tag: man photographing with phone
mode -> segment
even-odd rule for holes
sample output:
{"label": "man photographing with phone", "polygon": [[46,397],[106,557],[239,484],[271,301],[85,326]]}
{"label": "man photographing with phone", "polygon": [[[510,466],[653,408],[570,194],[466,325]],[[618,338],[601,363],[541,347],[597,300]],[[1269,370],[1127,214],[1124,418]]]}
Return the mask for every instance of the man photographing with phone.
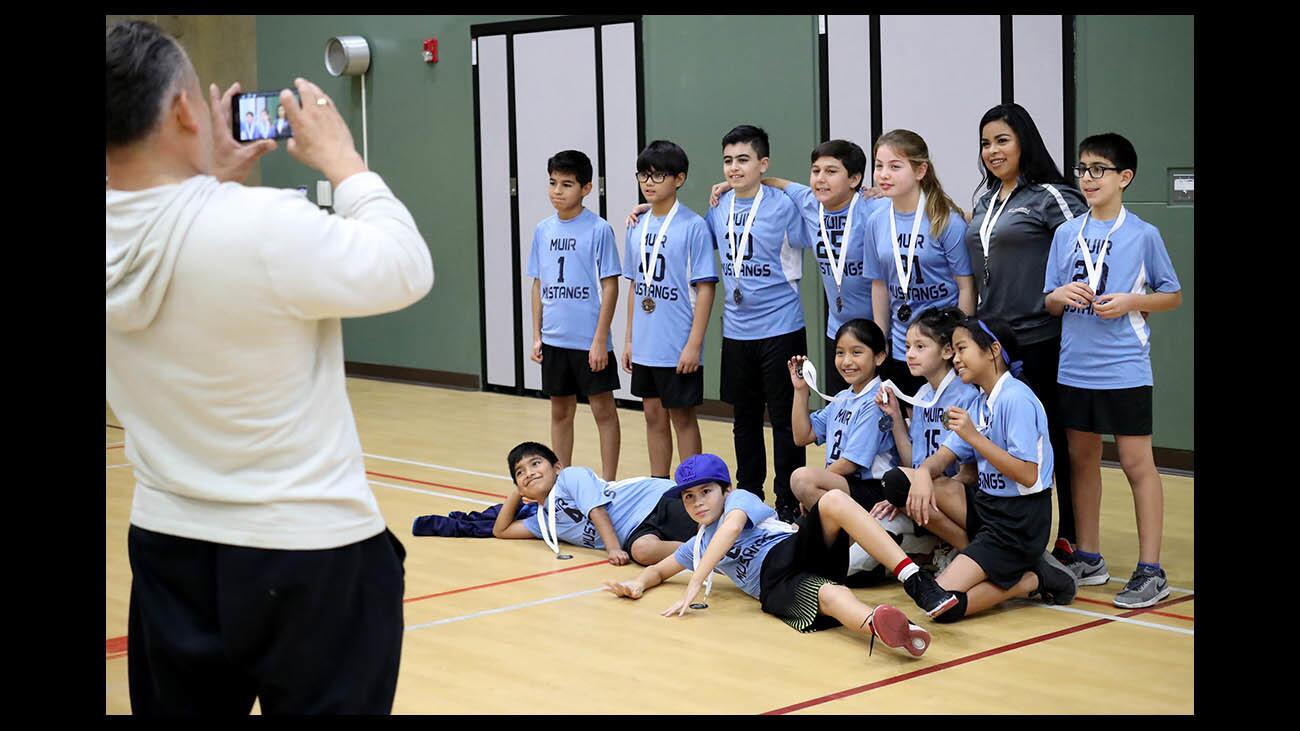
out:
{"label": "man photographing with phone", "polygon": [[358,156],[350,131],[330,99],[311,81],[295,79],[301,105],[287,88],[279,96],[295,135],[286,143],[289,155],[327,177],[335,190],[335,215],[328,215],[293,191],[241,185],[256,160],[278,146],[272,139],[240,145],[232,133],[231,102],[237,83],[220,96],[214,84],[205,103],[195,71],[181,45],[152,24],[132,20],[106,29],[106,397],[126,431],[125,452],[136,477],[127,542],[132,573],[128,638],[130,694],[134,714],[146,715],[246,715],[257,698],[264,714],[391,713],[403,633],[404,548],[387,529],[365,475],[361,449],[345,387],[340,319],[397,311],[424,297],[434,282],[430,252],[407,209]]}

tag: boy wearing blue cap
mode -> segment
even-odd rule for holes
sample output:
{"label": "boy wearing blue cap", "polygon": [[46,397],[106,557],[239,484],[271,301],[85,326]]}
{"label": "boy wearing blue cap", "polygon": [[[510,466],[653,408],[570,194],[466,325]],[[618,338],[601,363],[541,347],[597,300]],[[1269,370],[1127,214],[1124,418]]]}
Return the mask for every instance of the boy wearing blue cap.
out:
{"label": "boy wearing blue cap", "polygon": [[676,487],[665,493],[665,497],[679,495],[689,516],[699,525],[699,531],[665,559],[643,570],[634,581],[604,582],[607,590],[619,596],[638,600],[644,592],[688,568],[694,572],[683,597],[662,614],[683,616],[714,570],[729,576],[741,590],[759,600],[763,611],[777,616],[801,633],[843,625],[882,639],[886,645],[905,649],[915,657],[924,653],[930,642],[929,632],[909,622],[903,612],[885,603],[874,608],[861,602],[843,583],[847,572],[849,543],[854,540],[885,566],[891,566],[909,594],[929,616],[935,617],[955,605],[956,597],[939,587],[932,576],[918,568],[870,515],[845,492],[829,491],[799,521],[796,533],[776,519],[776,512],[748,491],[733,489],[726,464],[714,454],[698,454],[682,462],[675,473]]}

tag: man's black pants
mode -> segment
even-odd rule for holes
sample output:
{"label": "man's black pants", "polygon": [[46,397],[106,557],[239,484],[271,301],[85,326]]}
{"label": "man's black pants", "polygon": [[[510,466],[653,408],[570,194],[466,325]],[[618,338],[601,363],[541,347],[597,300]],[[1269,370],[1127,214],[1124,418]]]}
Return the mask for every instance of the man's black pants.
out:
{"label": "man's black pants", "polygon": [[132,709],[135,715],[247,716],[256,697],[264,714],[390,714],[393,705],[403,636],[404,548],[389,530],[351,545],[326,550],[269,550],[226,545],[162,534],[131,525],[128,536],[128,550],[133,574],[129,607],[128,668]]}

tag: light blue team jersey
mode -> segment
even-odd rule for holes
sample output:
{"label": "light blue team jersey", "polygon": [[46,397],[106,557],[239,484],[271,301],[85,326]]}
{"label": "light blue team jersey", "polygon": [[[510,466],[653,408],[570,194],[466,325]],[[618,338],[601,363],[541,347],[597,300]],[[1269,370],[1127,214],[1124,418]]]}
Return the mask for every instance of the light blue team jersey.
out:
{"label": "light blue team jersey", "polygon": [[942,443],[956,454],[959,462],[977,461],[979,471],[978,488],[991,495],[1002,497],[1014,497],[1034,494],[1051,488],[1054,459],[1044,408],[1028,385],[1005,372],[988,395],[980,394],[970,410],[970,417],[978,426],[982,413],[987,425],[982,432],[989,440],[1016,458],[1037,464],[1037,481],[1032,485],[1022,485],[1002,474],[955,432],[949,433]]}
{"label": "light blue team jersey", "polygon": [[825,465],[828,466],[841,457],[857,464],[860,468],[853,474],[860,479],[878,479],[899,463],[892,431],[892,419],[884,414],[873,400],[880,387],[880,380],[877,376],[857,395],[849,387],[838,393],[829,405],[809,416],[817,444],[827,444]]}
{"label": "light blue team jersey", "polygon": [[[929,408],[913,408],[909,430],[912,447],[912,468],[919,467],[924,460],[935,453],[947,435],[947,431],[940,418],[942,413],[950,406],[957,406],[974,414],[975,404],[979,397],[979,388],[973,385],[964,383],[955,375],[936,404]],[[933,398],[934,388],[926,381],[918,390],[914,397],[921,402],[928,402]],[[944,474],[951,476],[955,475],[959,468],[956,463],[946,469]],[[961,462],[970,462],[974,459],[966,459]]]}
{"label": "light blue team jersey", "polygon": [[[881,211],[888,209],[889,200],[883,197],[866,200],[859,199],[853,210],[854,221],[850,229],[850,240],[845,244],[843,237],[849,206],[833,211],[825,211],[824,222],[831,249],[838,262],[848,252],[838,292],[826,248],[827,244],[821,237],[819,203],[810,187],[791,182],[785,189],[785,193],[795,204],[804,220],[806,235],[804,246],[814,248],[827,300],[828,319],[826,337],[833,338],[843,322],[857,318],[872,319],[872,305],[871,298],[872,278],[864,273],[864,246],[868,239],[869,220]],[[843,300],[843,311],[836,309],[836,296]]]}
{"label": "light blue team jersey", "polygon": [[[623,276],[635,282],[635,295],[630,305],[634,308],[632,338],[632,361],[643,366],[675,367],[692,329],[696,296],[694,284],[698,282],[717,281],[712,235],[704,219],[684,205],[680,205],[667,231],[650,276],[643,276],[644,258],[651,253],[663,219],[646,211],[635,226],[628,229],[623,264]],[[646,313],[641,302],[647,297],[655,301],[654,311]],[[643,237],[643,245],[638,245],[637,236]]]}
{"label": "light blue team jersey", "polygon": [[[902,303],[910,301],[913,319],[924,310],[933,307],[955,307],[960,299],[955,277],[973,275],[969,255],[964,243],[967,224],[957,212],[950,212],[948,224],[937,241],[932,238],[929,217],[923,212],[914,252],[913,271],[910,275],[906,298],[903,292],[895,263],[893,246],[890,240],[890,214],[887,208],[872,219],[870,226],[875,261],[863,267],[886,282],[890,297],[890,309],[892,356],[897,361],[905,361],[905,337],[909,323],[898,320],[897,312]],[[905,272],[907,265],[907,252],[916,213],[895,213],[895,225]]]}
{"label": "light blue team jersey", "polygon": [[[1091,305],[1084,309],[1067,306],[1062,316],[1062,333],[1058,382],[1068,386],[1090,389],[1119,389],[1153,385],[1149,351],[1150,329],[1139,311],[1109,320],[1097,316]],[[1162,238],[1157,229],[1128,211],[1123,226],[1111,235],[1097,294],[1116,293],[1144,294],[1148,285],[1154,292],[1173,293],[1181,288]],[[1081,217],[1061,224],[1054,235],[1044,283],[1044,294],[1073,281],[1088,282],[1088,273],[1077,239],[1083,221]],[[1097,221],[1089,217],[1084,237],[1095,265],[1100,249],[1114,221]]]}
{"label": "light blue team jersey", "polygon": [[704,531],[681,544],[674,555],[675,561],[685,569],[694,570],[694,550],[696,541],[701,541],[699,555],[703,558],[723,519],[734,510],[742,510],[747,516],[746,526],[714,570],[729,577],[742,591],[755,598],[760,598],[762,564],[770,550],[781,541],[791,537],[793,533],[772,531],[758,526],[765,521],[776,516],[775,510],[765,504],[751,492],[734,488],[724,502],[722,518],[707,526]]}
{"label": "light blue team jersey", "polygon": [[[607,512],[620,544],[647,518],[665,492],[675,486],[674,481],[648,477],[632,478],[608,484],[590,469],[582,467],[567,467],[559,473],[555,486],[556,532],[560,541],[589,548],[606,549],[596,528],[587,516],[591,509],[603,506]],[[539,523],[540,512],[525,519],[523,524],[534,536],[541,538]]]}
{"label": "light blue team jersey", "polygon": [[738,304],[733,299],[737,284],[727,236],[727,217],[735,198],[734,234],[739,246],[753,198],[737,198],[734,191],[724,192],[717,206],[710,209],[706,218],[722,263],[720,274],[725,286],[723,314],[723,336],[731,339],[754,340],[791,333],[805,326],[798,286],[802,273],[802,252],[794,247],[807,246],[804,220],[789,198],[777,189],[765,185],[757,219],[753,224],[740,271],[740,289],[744,300]]}
{"label": "light blue team jersey", "polygon": [[[542,304],[542,342],[550,346],[587,351],[591,346],[597,329],[601,304],[601,279],[620,274],[616,240],[611,227],[604,219],[585,208],[575,217],[567,222],[552,214],[535,227],[526,274],[539,281]],[[607,350],[612,350],[612,342],[607,344]]]}

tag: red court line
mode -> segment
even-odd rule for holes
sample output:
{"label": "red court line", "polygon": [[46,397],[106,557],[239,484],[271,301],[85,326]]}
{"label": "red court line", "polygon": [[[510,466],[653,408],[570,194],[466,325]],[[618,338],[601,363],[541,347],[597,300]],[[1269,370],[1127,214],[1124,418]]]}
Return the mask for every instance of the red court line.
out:
{"label": "red court line", "polygon": [[[1194,617],[1180,614],[1151,610],[1149,613],[1151,614],[1195,622]],[[1086,598],[1076,596],[1075,601],[1079,601],[1103,606],[1114,607],[1115,605],[1111,602]]]}
{"label": "red court line", "polygon": [[421,480],[413,478],[371,471],[367,470],[366,474],[370,475],[383,477],[421,484],[488,496],[504,499],[506,495],[460,487],[439,483]]}
{"label": "red court line", "polygon": [[[604,559],[568,567],[561,569],[516,577],[494,582],[455,589],[437,593],[404,599],[403,603],[409,603],[447,595],[507,584],[534,578],[573,571],[608,563]],[[106,642],[106,661],[126,655],[128,636],[109,638]]]}
{"label": "red court line", "polygon": [[[782,715],[832,701],[841,699],[936,672],[1023,647],[1111,623],[1110,619],[1098,619],[1086,623],[1000,646],[925,668],[894,676],[878,681],[766,712],[760,715]],[[1152,611],[1151,608],[1128,611],[1115,616],[1125,618]],[[1166,606],[1191,600],[1195,595],[1187,595],[1158,606]]]}
{"label": "red court line", "polygon": [[106,450],[120,449],[124,447],[124,445],[114,445],[112,446],[108,446],[107,445]]}
{"label": "red court line", "polygon": [[113,637],[106,640],[106,660],[110,660],[125,656],[127,648],[128,640],[127,636]]}
{"label": "red court line", "polygon": [[572,566],[561,569],[522,576],[489,583],[465,587],[437,593],[404,599],[404,604],[442,596],[512,583],[534,578],[573,571],[607,563],[606,559]]}

